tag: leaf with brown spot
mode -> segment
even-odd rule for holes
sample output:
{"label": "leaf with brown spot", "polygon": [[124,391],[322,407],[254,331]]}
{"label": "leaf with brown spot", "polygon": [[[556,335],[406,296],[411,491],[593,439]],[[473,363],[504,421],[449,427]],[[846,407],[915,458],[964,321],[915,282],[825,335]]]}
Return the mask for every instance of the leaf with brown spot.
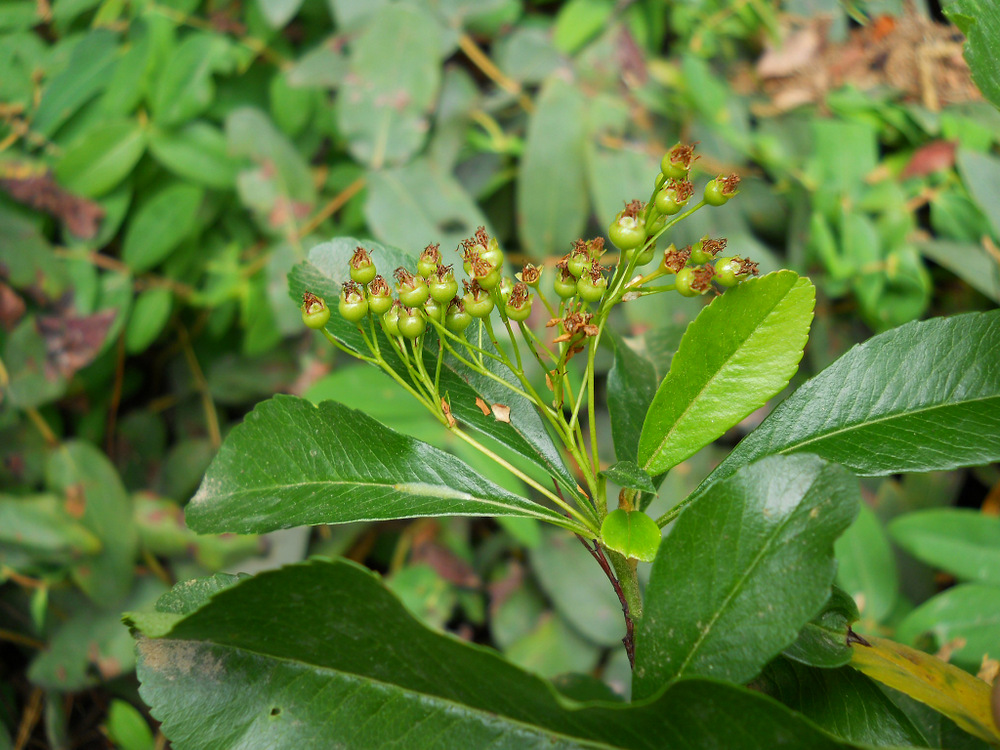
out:
{"label": "leaf with brown spot", "polygon": [[0,180],[0,187],[15,200],[34,209],[47,213],[57,219],[74,235],[83,239],[88,239],[96,236],[101,219],[106,215],[104,209],[98,204],[69,192],[55,181],[49,172],[30,172],[10,176],[4,175]]}
{"label": "leaf with brown spot", "polygon": [[485,416],[487,416],[491,413],[490,409],[483,399],[476,397],[476,404],[480,409]]}
{"label": "leaf with brown spot", "polygon": [[47,316],[38,318],[38,329],[45,341],[48,357],[48,364],[52,367],[63,377],[68,379],[93,361],[102,347],[109,329],[119,312],[114,308],[83,317],[61,316]]}
{"label": "leaf with brown spot", "polygon": [[7,331],[11,331],[22,318],[26,310],[26,306],[23,300],[11,287],[4,283],[0,282],[0,327]]}

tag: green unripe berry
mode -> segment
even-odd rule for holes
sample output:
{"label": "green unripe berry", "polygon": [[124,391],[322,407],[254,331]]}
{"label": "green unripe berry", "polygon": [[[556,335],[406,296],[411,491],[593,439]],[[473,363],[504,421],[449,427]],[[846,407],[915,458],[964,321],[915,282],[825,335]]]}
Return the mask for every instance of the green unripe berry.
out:
{"label": "green unripe berry", "polygon": [[431,298],[440,303],[445,304],[456,296],[458,289],[458,283],[454,276],[450,266],[442,266],[437,271],[428,281],[429,294]]}
{"label": "green unripe berry", "polygon": [[711,239],[706,235],[692,246],[690,255],[690,259],[693,264],[704,264],[713,262],[718,254],[725,249],[727,242],[726,238]]}
{"label": "green unripe berry", "polygon": [[382,317],[382,325],[383,329],[388,336],[392,338],[398,337],[401,334],[398,326],[399,313],[400,309],[398,305],[394,304]]}
{"label": "green unripe berry", "polygon": [[687,177],[694,158],[694,146],[678,143],[665,154],[661,161],[661,172],[667,179],[683,179]]}
{"label": "green unripe berry", "polygon": [[646,265],[653,259],[655,252],[655,247],[651,244],[643,248],[639,248],[625,252],[625,258],[630,261],[637,253],[636,266],[639,267]]}
{"label": "green unripe berry", "polygon": [[496,239],[492,237],[487,241],[484,251],[483,249],[481,256],[486,262],[497,268],[502,269],[504,261],[504,255]]}
{"label": "green unripe berry", "polygon": [[675,287],[677,292],[686,297],[692,297],[697,296],[701,293],[694,290],[692,285],[694,281],[694,267],[685,267],[676,273],[675,282]]}
{"label": "green unripe berry", "polygon": [[739,280],[737,276],[739,272],[741,263],[741,259],[736,257],[718,259],[715,264],[715,275],[714,280],[721,285],[727,287],[732,287],[736,285]]}
{"label": "green unripe berry", "polygon": [[591,263],[591,259],[585,250],[574,250],[569,256],[567,260],[567,269],[572,275],[578,279],[583,276],[585,272],[589,270]]}
{"label": "green unripe berry", "polygon": [[465,310],[463,302],[456,298],[448,307],[445,317],[445,325],[448,330],[454,333],[461,333],[472,323],[472,316]]}
{"label": "green unripe berry", "polygon": [[468,288],[462,300],[466,312],[474,318],[485,318],[492,312],[495,306],[494,300],[488,291],[484,290],[474,281]]}
{"label": "green unripe berry", "polygon": [[369,306],[363,290],[356,282],[351,281],[344,283],[342,293],[339,301],[338,308],[340,315],[349,322],[356,323],[365,318],[368,314]]}
{"label": "green unripe berry", "polygon": [[356,283],[364,285],[370,283],[377,273],[377,269],[366,250],[358,246],[349,262],[349,271],[351,279]]}
{"label": "green unripe berry", "polygon": [[369,310],[376,315],[382,315],[391,308],[393,300],[391,290],[383,277],[378,275],[367,284],[367,290]]}
{"label": "green unripe berry", "polygon": [[436,273],[441,263],[441,256],[438,244],[430,244],[424,250],[419,257],[417,265],[417,271],[420,276],[428,279]]}
{"label": "green unripe berry", "polygon": [[443,322],[446,308],[446,305],[438,302],[432,298],[429,298],[424,304],[422,309],[427,318],[436,321],[440,323]]}
{"label": "green unripe berry", "polygon": [[403,307],[399,312],[398,323],[399,334],[405,338],[410,339],[414,339],[423,334],[427,324],[425,316],[422,310],[418,308]]}
{"label": "green unripe berry", "polygon": [[620,215],[610,226],[608,230],[609,239],[622,251],[632,250],[642,245],[646,239],[646,230],[641,218],[627,215]]}
{"label": "green unripe berry", "polygon": [[323,299],[307,291],[303,295],[303,303],[301,307],[301,311],[303,323],[308,327],[314,329],[321,329],[325,327],[330,317],[330,311]]}
{"label": "green unripe berry", "polygon": [[527,319],[531,312],[531,306],[532,300],[526,284],[522,282],[519,282],[513,286],[510,292],[505,305],[504,312],[509,319],[517,322],[521,322]]}
{"label": "green unripe berry", "polygon": [[584,302],[593,303],[599,302],[603,297],[607,289],[607,280],[604,276],[599,267],[598,267],[582,275],[577,284],[577,294]]}
{"label": "green unripe berry", "polygon": [[419,307],[429,298],[429,291],[426,280],[422,277],[413,275],[403,267],[396,268],[395,275],[397,280],[396,293],[401,303],[407,307]]}
{"label": "green unripe berry", "polygon": [[720,206],[725,204],[732,197],[736,194],[740,181],[739,175],[734,174],[727,176],[720,175],[708,183],[705,188],[704,199],[707,204],[714,206]]}
{"label": "green unripe berry", "polygon": [[659,213],[665,216],[676,215],[687,204],[693,193],[693,188],[690,182],[686,180],[671,180],[658,191],[654,199],[654,206]]}
{"label": "green unripe berry", "polygon": [[572,275],[565,267],[559,267],[553,283],[553,288],[556,294],[562,299],[568,299],[576,295],[578,284],[577,278]]}

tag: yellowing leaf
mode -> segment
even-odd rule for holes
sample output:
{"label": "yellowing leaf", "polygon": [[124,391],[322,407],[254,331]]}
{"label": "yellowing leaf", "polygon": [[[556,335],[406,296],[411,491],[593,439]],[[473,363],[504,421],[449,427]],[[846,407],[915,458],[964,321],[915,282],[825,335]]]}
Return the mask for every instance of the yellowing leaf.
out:
{"label": "yellowing leaf", "polygon": [[895,642],[868,636],[871,646],[855,645],[851,664],[866,675],[906,694],[947,716],[964,730],[990,743],[1000,742],[1000,732],[991,714],[989,684],[933,656]]}

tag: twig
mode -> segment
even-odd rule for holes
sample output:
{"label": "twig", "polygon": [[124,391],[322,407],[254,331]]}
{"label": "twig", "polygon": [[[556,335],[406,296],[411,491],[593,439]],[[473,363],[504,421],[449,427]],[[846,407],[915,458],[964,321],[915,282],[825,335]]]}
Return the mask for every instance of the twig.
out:
{"label": "twig", "polygon": [[599,564],[613,586],[621,604],[626,627],[626,634],[622,639],[630,663],[630,667],[634,669],[635,658],[634,625],[627,600],[623,591],[608,562],[598,541],[593,539],[593,549],[582,536],[576,535],[581,543]]}

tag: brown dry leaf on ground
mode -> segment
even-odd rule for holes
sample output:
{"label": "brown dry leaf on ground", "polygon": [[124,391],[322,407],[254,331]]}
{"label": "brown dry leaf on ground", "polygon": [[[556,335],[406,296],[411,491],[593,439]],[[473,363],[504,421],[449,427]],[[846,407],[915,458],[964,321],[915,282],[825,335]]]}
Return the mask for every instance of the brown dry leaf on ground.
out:
{"label": "brown dry leaf on ground", "polygon": [[56,182],[48,171],[33,166],[14,162],[0,166],[0,187],[16,201],[49,214],[58,220],[74,235],[82,239],[89,239],[96,235],[101,221],[105,213],[103,208],[94,202],[68,192]]}
{"label": "brown dry leaf on ground", "polygon": [[46,368],[52,368],[65,378],[70,378],[78,371],[92,362],[101,349],[108,331],[117,314],[117,310],[111,309],[87,316],[77,317],[66,315],[43,316],[38,318],[37,323],[38,329],[45,341],[48,356],[46,364]]}
{"label": "brown dry leaf on ground", "polygon": [[821,103],[828,92],[849,84],[863,90],[886,87],[899,91],[906,101],[918,101],[935,111],[947,104],[981,100],[981,95],[974,84],[962,54],[963,37],[954,26],[937,23],[914,10],[908,2],[905,13],[898,17],[880,16],[867,26],[852,30],[845,43],[828,42],[829,18],[818,17],[796,22],[786,18],[789,30],[780,47],[768,48],[756,64],[756,73],[772,101],[771,107],[760,108],[759,115],[776,114],[802,105]]}

